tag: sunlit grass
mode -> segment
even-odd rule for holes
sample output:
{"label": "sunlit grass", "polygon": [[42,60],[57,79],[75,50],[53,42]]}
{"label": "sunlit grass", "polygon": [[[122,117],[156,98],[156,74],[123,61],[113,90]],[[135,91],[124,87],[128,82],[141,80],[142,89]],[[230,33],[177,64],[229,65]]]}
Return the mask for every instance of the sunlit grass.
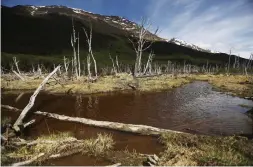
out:
{"label": "sunlit grass", "polygon": [[252,76],[238,75],[192,75],[191,78],[199,80],[204,80],[208,81],[213,85],[221,90],[228,91],[234,94],[234,95],[243,96],[253,96],[253,78]]}
{"label": "sunlit grass", "polygon": [[253,141],[242,137],[231,136],[227,137],[204,136],[200,135],[184,134],[170,133],[166,133],[161,136],[160,141],[165,145],[165,151],[161,154],[160,165],[195,165],[211,165],[215,166],[226,165],[232,166],[233,165],[253,165]]}
{"label": "sunlit grass", "polygon": [[38,137],[36,140],[27,145],[25,145],[12,152],[8,153],[5,157],[16,159],[16,161],[25,160],[30,159],[41,153],[45,154],[46,155],[36,161],[36,163],[40,163],[44,161],[49,157],[47,156],[58,154],[64,154],[65,152],[79,150],[83,153],[95,156],[101,155],[112,149],[114,145],[114,142],[112,136],[108,134],[98,134],[96,138],[77,140],[76,138],[72,137],[71,133],[60,133],[58,134],[53,134],[51,135]]}
{"label": "sunlit grass", "polygon": [[[75,93],[83,93],[87,94],[96,93],[110,92],[119,91],[128,91],[133,89],[127,85],[130,84],[136,86],[136,90],[145,92],[152,91],[156,91],[174,88],[190,82],[190,80],[183,77],[178,76],[177,78],[173,78],[169,75],[164,75],[155,77],[145,78],[140,78],[134,79],[130,74],[122,73],[115,76],[107,76],[99,77],[98,81],[93,83],[87,82],[87,77],[82,77],[78,80],[73,80],[75,81],[69,80],[65,81],[61,84],[50,84],[46,85],[44,90],[51,92],[60,93],[64,93],[68,92]],[[8,81],[2,77],[2,83],[1,88],[8,90],[35,90],[42,81],[42,79],[29,79],[25,82],[20,80],[14,80]]]}

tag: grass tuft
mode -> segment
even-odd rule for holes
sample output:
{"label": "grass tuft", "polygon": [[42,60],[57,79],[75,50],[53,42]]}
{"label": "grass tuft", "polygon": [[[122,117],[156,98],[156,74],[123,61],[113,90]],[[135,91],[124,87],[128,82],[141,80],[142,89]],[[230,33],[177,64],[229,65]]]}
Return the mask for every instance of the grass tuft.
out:
{"label": "grass tuft", "polygon": [[238,165],[253,165],[253,144],[252,140],[248,140],[247,138],[235,136],[221,137],[186,134],[164,133],[160,138],[161,143],[165,145],[165,151],[161,154],[161,158],[160,165],[195,165],[215,165],[219,166],[224,165],[231,165],[229,166]]}

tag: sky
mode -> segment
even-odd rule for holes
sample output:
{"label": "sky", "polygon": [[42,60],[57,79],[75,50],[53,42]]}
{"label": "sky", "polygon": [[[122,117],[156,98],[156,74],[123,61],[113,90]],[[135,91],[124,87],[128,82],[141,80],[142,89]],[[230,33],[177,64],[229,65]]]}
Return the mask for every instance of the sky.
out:
{"label": "sky", "polygon": [[222,52],[229,53],[229,49],[234,54],[248,59],[253,51],[253,0],[2,0],[2,5],[8,6],[23,5],[36,5],[40,6],[53,5],[62,5],[75,8],[79,8],[90,12],[108,15],[115,15],[125,17],[130,20],[140,23],[141,17],[145,17],[149,19],[153,26],[152,28],[159,27],[159,36],[166,39],[177,38],[204,48]]}

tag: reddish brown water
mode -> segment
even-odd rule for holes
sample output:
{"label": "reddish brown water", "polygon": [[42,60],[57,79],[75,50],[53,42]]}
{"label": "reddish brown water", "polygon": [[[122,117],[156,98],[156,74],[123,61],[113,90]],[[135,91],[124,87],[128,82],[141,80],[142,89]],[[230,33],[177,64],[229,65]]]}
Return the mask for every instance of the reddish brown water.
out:
{"label": "reddish brown water", "polygon": [[[98,120],[102,120],[127,123],[149,125],[157,127],[189,132],[213,135],[252,134],[252,119],[243,113],[248,109],[240,106],[241,105],[253,106],[253,102],[251,101],[228,95],[212,90],[212,86],[205,82],[195,82],[170,91],[155,93],[148,93],[142,94],[138,93],[122,94],[110,94],[101,96],[69,95],[55,95],[42,93],[38,95],[33,111],[37,110],[67,115],[69,116],[82,117]],[[65,122],[40,116],[36,116],[36,124],[26,132],[29,136],[34,137],[45,134],[62,131],[70,131],[78,138],[85,138],[94,137],[99,132],[104,132],[111,133],[116,143],[116,149],[121,150],[127,148],[129,151],[134,149],[142,153],[157,153],[162,150],[162,146],[158,144],[157,139],[152,137],[142,136],[86,126],[85,125]],[[27,93],[18,98],[18,94],[3,94],[2,103],[20,108],[24,108],[28,102],[31,94]],[[67,164],[72,165],[106,165],[101,162],[88,157],[87,159],[91,159],[89,162],[84,158],[78,161],[80,154],[59,160],[54,161],[54,164],[59,165]],[[2,112],[2,115],[10,115],[11,113]]]}

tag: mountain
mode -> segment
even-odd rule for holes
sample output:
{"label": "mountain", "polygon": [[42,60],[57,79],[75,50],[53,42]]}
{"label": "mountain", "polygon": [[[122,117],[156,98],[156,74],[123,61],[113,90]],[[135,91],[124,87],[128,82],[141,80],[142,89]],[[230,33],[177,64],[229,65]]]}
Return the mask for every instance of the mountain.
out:
{"label": "mountain", "polygon": [[[24,64],[30,64],[34,61],[46,62],[48,65],[52,62],[57,63],[62,61],[63,56],[71,57],[72,51],[70,42],[70,38],[72,31],[72,18],[74,23],[76,31],[80,36],[80,52],[81,58],[85,58],[87,50],[87,45],[83,28],[88,30],[91,23],[93,30],[92,46],[99,65],[111,64],[108,54],[110,53],[115,56],[117,54],[122,62],[133,62],[135,58],[135,54],[131,44],[127,37],[133,38],[138,35],[138,24],[126,18],[117,16],[107,16],[93,13],[79,9],[62,6],[19,6],[9,7],[1,6],[2,18],[2,64],[5,63],[4,66],[8,66],[12,56],[16,56],[21,59]],[[225,64],[228,60],[228,55],[224,53],[213,53],[209,50],[203,49],[195,45],[189,44],[181,40],[177,39],[166,40],[148,32],[147,39],[154,38],[155,40],[151,48],[144,53],[144,59],[151,49],[156,53],[154,61],[166,63],[169,60],[179,62],[186,61],[193,64],[206,64],[207,60],[211,64]],[[245,59],[239,58],[243,61]]]}

